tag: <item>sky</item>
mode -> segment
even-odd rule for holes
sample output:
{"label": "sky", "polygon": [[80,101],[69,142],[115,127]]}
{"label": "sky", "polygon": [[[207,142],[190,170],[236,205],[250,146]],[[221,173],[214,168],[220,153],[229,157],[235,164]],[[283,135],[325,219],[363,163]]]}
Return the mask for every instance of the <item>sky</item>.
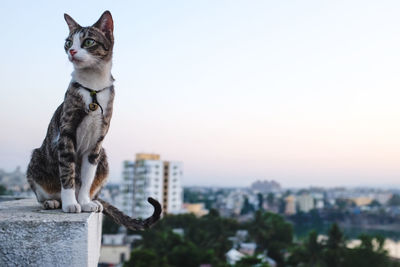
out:
{"label": "sky", "polygon": [[139,152],[158,153],[165,160],[182,161],[184,165],[183,185],[222,186],[248,186],[257,179],[274,179],[286,187],[329,186],[361,186],[400,187],[400,28],[400,1],[112,1],[2,1],[0,59],[0,168],[11,171],[17,166],[26,169],[32,149],[40,146],[54,111],[62,101],[71,77],[72,67],[62,47],[69,31],[62,15],[66,12],[82,25],[92,25],[105,10],[110,10],[114,18],[115,40],[113,65],[116,93],[111,127],[103,145],[109,155],[111,183],[121,180],[122,160],[132,160]]}

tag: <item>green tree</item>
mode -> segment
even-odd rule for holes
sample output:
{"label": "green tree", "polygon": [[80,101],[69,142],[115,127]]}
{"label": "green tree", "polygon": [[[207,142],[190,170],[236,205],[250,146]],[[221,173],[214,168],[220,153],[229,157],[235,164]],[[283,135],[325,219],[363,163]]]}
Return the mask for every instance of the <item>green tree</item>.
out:
{"label": "green tree", "polygon": [[263,194],[259,193],[257,194],[258,204],[258,208],[259,210],[263,210],[264,198]]}
{"label": "green tree", "polygon": [[269,267],[271,266],[267,263],[263,263],[261,259],[256,256],[246,256],[248,257],[244,257],[237,262],[236,262],[234,266],[237,267],[255,267],[253,266],[262,267]]}
{"label": "green tree", "polygon": [[307,266],[311,267],[324,266],[323,261],[322,253],[323,245],[318,242],[318,233],[314,230],[309,233],[307,238],[303,244],[295,246],[292,249],[291,254],[288,260],[288,264],[291,266]]}
{"label": "green tree", "polygon": [[125,262],[124,267],[145,267],[154,266],[167,267],[168,265],[164,262],[162,258],[159,257],[155,251],[147,249],[136,249],[131,252],[130,260],[127,262]]}
{"label": "green tree", "polygon": [[0,185],[0,195],[8,195],[9,193],[7,189],[4,185]]}
{"label": "green tree", "polygon": [[[189,266],[187,265],[175,265],[178,264],[183,264],[184,258],[189,259],[195,264],[199,265],[209,263],[215,266],[224,266],[226,261],[225,254],[232,246],[232,242],[228,238],[234,235],[239,228],[239,224],[235,221],[230,219],[221,218],[216,210],[212,210],[208,215],[198,218],[191,214],[173,215],[165,216],[157,225],[148,231],[142,232],[143,238],[140,244],[146,249],[151,249],[157,252],[158,256],[166,259],[167,264],[175,266]],[[178,235],[173,232],[174,228],[179,228],[183,230],[184,234],[182,236]]]}
{"label": "green tree", "polygon": [[345,211],[347,209],[355,206],[355,204],[352,200],[346,199],[337,199],[336,201],[336,205],[340,211]]}
{"label": "green tree", "polygon": [[114,234],[118,233],[120,226],[113,221],[112,219],[107,216],[104,216],[103,222],[102,229],[103,234]]}
{"label": "green tree", "polygon": [[249,229],[252,237],[257,244],[257,252],[263,252],[266,250],[269,257],[273,259],[277,262],[278,266],[283,266],[284,262],[284,253],[287,248],[292,244],[293,232],[292,225],[287,222],[279,215],[273,213],[257,211],[255,214],[254,220],[250,223]]}
{"label": "green tree", "polygon": [[381,207],[382,205],[376,200],[374,200],[367,206],[372,207]]}
{"label": "green tree", "polygon": [[244,201],[244,202],[241,212],[242,215],[247,214],[253,212],[254,212],[254,208],[252,204],[251,205],[247,196],[245,196]]}
{"label": "green tree", "polygon": [[387,257],[387,252],[384,248],[384,238],[380,236],[372,236],[363,234],[365,235],[358,236],[362,243],[359,246],[353,249],[348,249],[346,253],[344,258],[343,267],[359,266],[363,266],[386,267],[391,265],[390,260],[388,256]]}
{"label": "green tree", "polygon": [[328,234],[328,238],[324,251],[324,258],[325,262],[328,267],[342,267],[343,257],[346,248],[344,236],[338,225],[335,222],[330,228]]}

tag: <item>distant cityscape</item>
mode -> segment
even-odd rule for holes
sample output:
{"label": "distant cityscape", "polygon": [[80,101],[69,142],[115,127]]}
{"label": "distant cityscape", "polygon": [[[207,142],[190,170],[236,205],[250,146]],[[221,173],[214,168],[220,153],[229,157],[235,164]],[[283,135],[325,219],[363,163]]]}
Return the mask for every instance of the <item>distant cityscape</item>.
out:
{"label": "distant cityscape", "polygon": [[[308,230],[317,228],[322,229],[332,223],[338,223],[341,227],[368,231],[391,231],[392,235],[388,235],[387,249],[393,258],[400,258],[397,251],[399,247],[397,241],[400,237],[400,193],[399,189],[351,188],[338,187],[334,188],[311,187],[300,189],[283,188],[276,180],[257,180],[245,188],[221,188],[189,186],[182,188],[182,182],[184,178],[183,167],[183,162],[163,160],[159,154],[138,153],[134,160],[127,160],[123,162],[122,183],[109,183],[103,188],[100,197],[116,206],[130,216],[138,218],[144,218],[150,216],[152,212],[152,206],[145,201],[149,196],[157,199],[163,207],[163,216],[185,214],[193,214],[199,218],[215,211],[223,218],[231,218],[243,223],[250,222],[254,217],[257,211],[269,212],[279,214],[293,224],[296,233],[300,239],[302,235],[301,229],[306,229],[303,234],[307,234]],[[132,234],[121,228],[111,233],[104,231],[100,263],[105,264],[120,264],[130,259],[130,252],[135,246],[135,242],[143,239],[139,233]],[[25,174],[17,167],[13,172],[7,172],[0,169],[0,195],[19,197],[34,197],[27,184]],[[257,245],[243,237],[248,234],[244,229],[233,235],[232,249],[226,252],[227,262],[234,263],[246,255],[254,255]],[[270,266],[274,266],[274,260],[266,256],[264,261],[268,262]],[[180,236],[184,234],[182,229],[178,228],[173,231]]]}

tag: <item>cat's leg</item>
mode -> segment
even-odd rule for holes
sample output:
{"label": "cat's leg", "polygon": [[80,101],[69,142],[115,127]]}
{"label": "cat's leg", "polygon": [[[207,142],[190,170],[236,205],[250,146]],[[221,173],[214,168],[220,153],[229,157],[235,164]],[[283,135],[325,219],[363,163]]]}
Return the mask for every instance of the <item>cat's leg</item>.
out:
{"label": "cat's leg", "polygon": [[67,132],[65,135],[62,131],[58,145],[59,163],[59,170],[61,185],[61,193],[62,211],[70,213],[77,213],[81,212],[81,207],[78,203],[76,199],[75,190],[75,161],[76,155],[74,145],[74,143]]}
{"label": "cat's leg", "polygon": [[38,201],[42,204],[45,209],[57,209],[61,207],[60,198],[60,184],[58,179],[44,171],[43,166],[47,166],[48,168],[49,163],[45,161],[46,157],[40,149],[35,149],[32,154],[31,160],[28,166],[27,173],[27,179],[32,190],[35,194]]}
{"label": "cat's leg", "polygon": [[43,203],[44,208],[47,209],[56,209],[60,208],[61,204],[58,200],[52,199],[54,200],[45,200]]}
{"label": "cat's leg", "polygon": [[103,186],[106,182],[108,176],[109,170],[107,158],[106,154],[104,149],[101,149],[99,161],[97,167],[96,174],[91,187],[90,190],[90,195],[91,199],[95,199],[98,194]]}
{"label": "cat's leg", "polygon": [[81,170],[81,186],[78,195],[78,201],[81,206],[82,211],[89,212],[102,212],[103,208],[99,201],[93,200],[90,195],[90,191],[93,181],[94,181],[98,163],[99,154],[93,154],[90,152],[88,152],[83,155],[82,159]]}

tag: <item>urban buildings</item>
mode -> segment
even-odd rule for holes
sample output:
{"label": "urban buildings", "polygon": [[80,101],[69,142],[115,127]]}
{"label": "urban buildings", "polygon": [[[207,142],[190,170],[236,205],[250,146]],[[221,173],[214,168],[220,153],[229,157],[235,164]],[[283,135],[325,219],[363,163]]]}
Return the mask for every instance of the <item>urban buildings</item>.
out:
{"label": "urban buildings", "polygon": [[136,157],[135,161],[124,161],[122,193],[123,191],[123,211],[130,216],[144,218],[149,216],[153,213],[153,208],[147,201],[148,196],[156,199],[161,203],[163,210],[163,214],[177,214],[182,212],[183,193],[181,183],[183,172],[183,163],[174,161],[162,161],[159,154],[152,154],[138,153]]}
{"label": "urban buildings", "polygon": [[294,195],[290,195],[286,197],[285,200],[286,205],[285,206],[285,214],[287,215],[291,215],[296,214],[296,199]]}
{"label": "urban buildings", "polygon": [[314,197],[309,194],[304,193],[296,197],[296,200],[298,204],[299,211],[305,212],[306,213],[314,209]]}

